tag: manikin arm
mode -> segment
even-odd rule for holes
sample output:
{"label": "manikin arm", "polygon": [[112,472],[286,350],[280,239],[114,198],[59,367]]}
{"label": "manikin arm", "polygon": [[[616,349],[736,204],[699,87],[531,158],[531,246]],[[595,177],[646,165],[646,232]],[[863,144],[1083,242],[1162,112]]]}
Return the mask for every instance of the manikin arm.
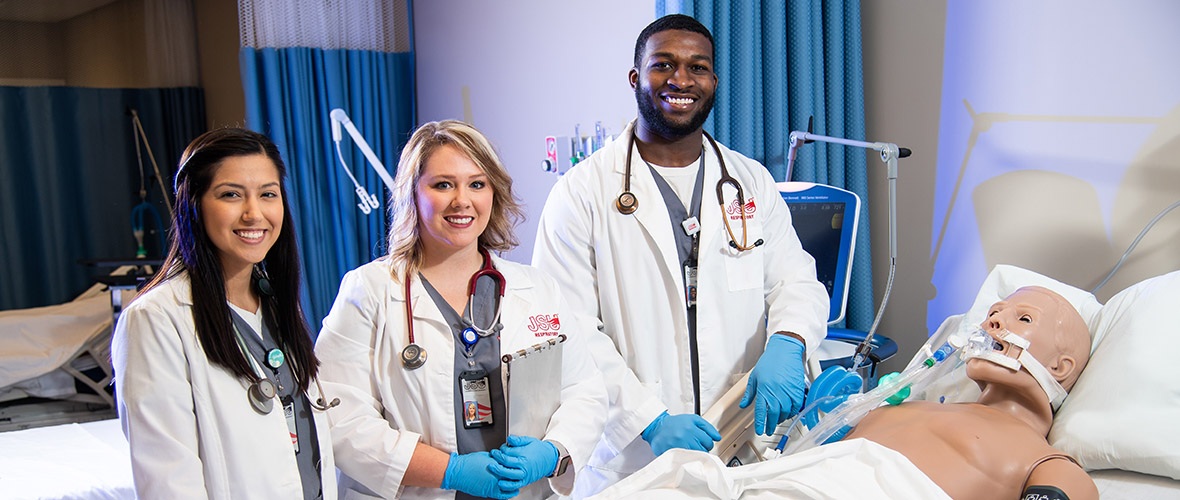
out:
{"label": "manikin arm", "polygon": [[1093,481],[1081,467],[1067,460],[1061,459],[1054,459],[1041,464],[1034,469],[1022,491],[1022,498],[1040,488],[1049,487],[1053,489],[1045,489],[1041,491],[1051,492],[1055,489],[1062,493],[1070,500],[1097,500],[1099,496],[1098,491]]}

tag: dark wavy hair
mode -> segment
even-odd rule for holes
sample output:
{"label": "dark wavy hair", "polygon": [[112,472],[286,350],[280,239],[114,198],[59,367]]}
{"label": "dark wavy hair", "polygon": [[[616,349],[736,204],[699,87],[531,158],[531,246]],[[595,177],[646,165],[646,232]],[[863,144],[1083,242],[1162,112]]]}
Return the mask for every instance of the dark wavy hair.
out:
{"label": "dark wavy hair", "polygon": [[161,271],[144,287],[144,292],[186,271],[190,280],[196,333],[206,355],[212,363],[224,367],[240,378],[255,382],[260,379],[236,342],[218,250],[206,233],[201,215],[201,199],[210,188],[215,174],[224,159],[238,156],[265,155],[276,166],[280,179],[279,187],[283,211],[282,228],[274,244],[256,269],[255,281],[262,272],[267,275],[273,294],[258,294],[265,305],[263,316],[280,347],[292,362],[292,369],[301,391],[305,391],[318,370],[311,334],[300,305],[300,268],[294,225],[284,183],[286,168],[276,146],[265,135],[239,128],[225,128],[207,132],[193,140],[182,154],[174,184],[176,199],[170,230],[171,244]]}
{"label": "dark wavy hair", "polygon": [[634,68],[640,68],[648,39],[653,35],[660,32],[672,30],[682,30],[701,34],[708,40],[714,52],[711,56],[715,61],[715,41],[709,30],[702,24],[694,18],[681,14],[670,14],[657,19],[642,30],[637,39],[634,51]]}

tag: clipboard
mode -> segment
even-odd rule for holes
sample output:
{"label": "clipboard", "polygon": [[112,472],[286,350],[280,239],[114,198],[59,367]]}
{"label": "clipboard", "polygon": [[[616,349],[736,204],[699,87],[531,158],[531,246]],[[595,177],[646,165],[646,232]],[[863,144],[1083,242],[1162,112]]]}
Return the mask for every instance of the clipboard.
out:
{"label": "clipboard", "polygon": [[[502,356],[506,378],[505,390],[506,394],[508,431],[509,435],[528,436],[540,439],[544,437],[551,417],[559,407],[562,385],[562,350],[566,336],[562,334],[537,344]],[[541,499],[554,495],[545,479],[520,490],[519,499]]]}
{"label": "clipboard", "polygon": [[508,434],[526,436],[542,439],[548,426],[549,420],[560,404],[562,361],[562,349],[566,336],[562,334],[556,337],[521,350],[502,355],[506,376],[506,392],[508,420]]}

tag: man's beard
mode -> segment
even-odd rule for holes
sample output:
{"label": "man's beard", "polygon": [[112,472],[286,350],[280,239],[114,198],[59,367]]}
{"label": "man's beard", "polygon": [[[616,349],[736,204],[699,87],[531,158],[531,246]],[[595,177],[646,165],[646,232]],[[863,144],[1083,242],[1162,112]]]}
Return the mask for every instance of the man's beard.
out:
{"label": "man's beard", "polygon": [[715,94],[712,94],[701,100],[699,109],[686,124],[680,125],[670,122],[666,118],[653,104],[650,92],[644,92],[642,85],[637,85],[635,91],[636,99],[640,115],[652,131],[664,137],[683,137],[702,127],[709,115],[714,104]]}

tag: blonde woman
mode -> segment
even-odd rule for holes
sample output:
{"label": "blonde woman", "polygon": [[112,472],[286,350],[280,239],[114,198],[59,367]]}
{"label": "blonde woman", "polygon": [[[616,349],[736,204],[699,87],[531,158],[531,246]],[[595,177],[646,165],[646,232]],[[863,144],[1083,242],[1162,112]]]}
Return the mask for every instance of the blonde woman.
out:
{"label": "blonde woman", "polygon": [[[510,498],[521,488],[546,477],[556,492],[569,494],[576,468],[586,462],[606,419],[606,393],[593,360],[586,355],[554,280],[532,268],[504,260],[490,252],[508,250],[517,244],[512,229],[521,212],[511,190],[511,180],[489,142],[475,127],[456,121],[426,123],[414,133],[401,154],[390,203],[392,215],[387,255],[346,274],[317,342],[325,389],[341,398],[340,406],[329,411],[343,490],[388,498]],[[558,335],[566,335],[561,377],[561,405],[551,417],[543,439],[508,435],[504,377],[500,357]]]}

